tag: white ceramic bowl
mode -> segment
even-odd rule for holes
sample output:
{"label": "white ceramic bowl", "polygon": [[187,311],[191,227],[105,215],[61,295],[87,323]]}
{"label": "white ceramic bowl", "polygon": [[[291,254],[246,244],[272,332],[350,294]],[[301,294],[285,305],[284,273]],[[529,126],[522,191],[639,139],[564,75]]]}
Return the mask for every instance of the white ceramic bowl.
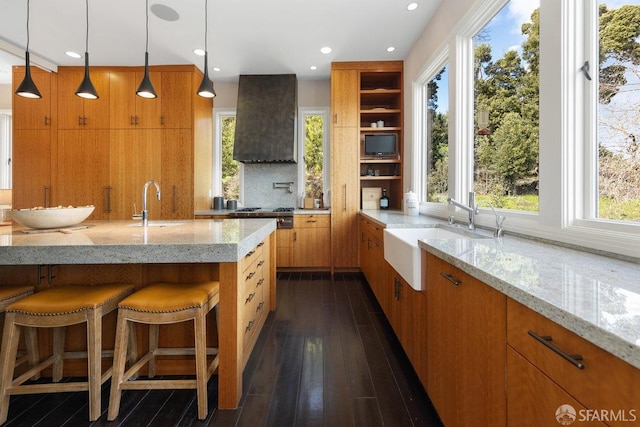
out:
{"label": "white ceramic bowl", "polygon": [[9,211],[9,215],[17,222],[26,227],[37,229],[49,229],[69,227],[80,223],[86,219],[94,210],[95,206],[84,206],[82,207],[59,207],[43,209],[26,209]]}

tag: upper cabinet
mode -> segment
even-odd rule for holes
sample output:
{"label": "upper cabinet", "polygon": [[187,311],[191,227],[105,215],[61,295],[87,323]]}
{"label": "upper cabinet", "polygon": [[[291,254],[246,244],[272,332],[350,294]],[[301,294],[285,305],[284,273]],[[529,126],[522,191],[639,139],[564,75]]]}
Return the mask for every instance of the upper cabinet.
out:
{"label": "upper cabinet", "polygon": [[54,119],[52,112],[55,112],[56,88],[56,77],[55,73],[48,72],[33,66],[31,68],[31,76],[42,97],[38,99],[26,98],[15,95],[15,91],[21,83],[24,78],[25,72],[25,67],[21,66],[13,66],[13,111],[20,111],[19,115],[13,114],[13,125],[14,129],[43,130],[48,130],[55,126]]}
{"label": "upper cabinet", "polygon": [[358,74],[358,69],[346,69],[338,68],[338,63],[332,68],[331,79],[331,105],[332,125],[335,127],[356,127],[359,125],[358,111],[358,97],[359,93]]}
{"label": "upper cabinet", "polygon": [[166,128],[183,129],[192,127],[193,117],[191,97],[184,95],[191,93],[193,73],[176,71],[163,71],[161,78],[162,86],[163,90],[161,100],[161,127]]}
{"label": "upper cabinet", "polygon": [[109,83],[109,72],[104,70],[92,69],[90,74],[91,80],[99,96],[99,99],[84,99],[74,94],[84,77],[84,67],[59,67],[58,74],[58,129],[109,129],[109,100],[110,96]]}
{"label": "upper cabinet", "polygon": [[161,128],[161,110],[162,84],[161,71],[150,71],[150,78],[158,97],[153,99],[147,99],[136,95],[136,91],[144,75],[143,71],[128,69],[110,71],[110,117],[112,129],[146,129]]}

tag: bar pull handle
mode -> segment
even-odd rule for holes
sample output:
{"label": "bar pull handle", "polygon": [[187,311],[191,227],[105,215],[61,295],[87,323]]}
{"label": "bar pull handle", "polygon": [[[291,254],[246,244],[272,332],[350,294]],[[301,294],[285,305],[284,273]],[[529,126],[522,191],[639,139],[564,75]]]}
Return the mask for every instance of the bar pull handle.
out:
{"label": "bar pull handle", "polygon": [[130,125],[133,126],[135,125],[135,121],[134,116],[130,116]]}
{"label": "bar pull handle", "polygon": [[248,332],[252,330],[254,323],[253,319],[252,321],[249,322],[245,330],[245,332]]}
{"label": "bar pull handle", "polygon": [[83,121],[82,125],[85,126],[87,125],[87,120],[86,116],[83,116]]}
{"label": "bar pull handle", "polygon": [[297,240],[297,232],[294,231],[293,241],[296,242]]}
{"label": "bar pull handle", "polygon": [[173,187],[173,207],[172,212],[175,213],[177,212],[177,187],[175,184]]}
{"label": "bar pull handle", "polygon": [[261,260],[258,264],[257,266],[260,267],[264,264],[265,261],[263,260]]}
{"label": "bar pull handle", "polygon": [[264,278],[262,278],[257,282],[256,287],[261,286],[264,282]]}
{"label": "bar pull handle", "polygon": [[344,206],[343,210],[346,211],[347,211],[347,186],[346,182],[343,186],[344,196]]}
{"label": "bar pull handle", "polygon": [[104,212],[107,213],[111,213],[111,193],[112,187],[110,186],[105,186],[104,189],[104,198],[103,202],[104,206]]}
{"label": "bar pull handle", "polygon": [[264,305],[264,302],[260,302],[256,309],[256,313],[257,312],[261,311]]}
{"label": "bar pull handle", "polygon": [[82,126],[83,125],[82,120],[82,116],[78,116],[78,126]]}
{"label": "bar pull handle", "polygon": [[259,243],[258,242],[257,247],[262,247],[264,245],[264,241],[263,241]]}
{"label": "bar pull handle", "polygon": [[254,271],[250,273],[249,274],[246,278],[246,280],[250,280],[255,274],[255,271]]}
{"label": "bar pull handle", "polygon": [[252,256],[255,252],[255,250],[252,250],[248,252],[246,256],[247,257],[248,257]]}
{"label": "bar pull handle", "polygon": [[50,187],[48,186],[44,186],[44,207],[47,208],[49,207],[49,197]]}
{"label": "bar pull handle", "polygon": [[579,369],[584,369],[584,364],[582,363],[583,357],[580,355],[571,355],[567,353],[558,347],[552,344],[552,336],[541,336],[530,330],[529,329],[528,334],[536,340],[541,343],[554,352],[570,363],[575,367]]}
{"label": "bar pull handle", "polygon": [[333,118],[333,123],[336,124],[338,123],[337,113],[334,113]]}
{"label": "bar pull handle", "polygon": [[163,115],[161,115],[160,119],[160,123],[162,126],[165,125],[165,119]]}
{"label": "bar pull handle", "polygon": [[461,283],[462,282],[454,278],[450,275],[443,272],[440,272],[440,275],[448,281],[457,286],[459,286]]}
{"label": "bar pull handle", "polygon": [[256,292],[252,293],[246,298],[245,304],[251,302],[254,297],[255,297],[255,293]]}
{"label": "bar pull handle", "polygon": [[44,126],[48,126],[50,125],[50,121],[49,117],[45,115],[44,118]]}

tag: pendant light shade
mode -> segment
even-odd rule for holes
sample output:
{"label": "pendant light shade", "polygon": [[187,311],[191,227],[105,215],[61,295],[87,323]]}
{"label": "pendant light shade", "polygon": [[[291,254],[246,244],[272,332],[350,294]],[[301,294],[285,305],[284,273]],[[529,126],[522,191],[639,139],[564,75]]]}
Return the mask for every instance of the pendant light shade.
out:
{"label": "pendant light shade", "polygon": [[75,93],[78,96],[87,99],[98,99],[99,97],[95,88],[91,81],[89,73],[89,56],[88,52],[85,52],[85,72],[84,77],[81,83]]}
{"label": "pendant light shade", "polygon": [[29,41],[29,0],[27,0],[27,42],[25,56],[25,76],[23,80],[17,89],[15,93],[20,96],[28,98],[32,98],[36,99],[42,97],[40,93],[32,79],[30,71]]}
{"label": "pendant light shade", "polygon": [[137,95],[144,98],[152,99],[157,97],[155,90],[150,80],[149,74],[148,59],[148,52],[145,52],[145,70],[143,78],[136,92]]}
{"label": "pendant light shade", "polygon": [[204,74],[203,79],[198,89],[197,94],[202,97],[207,98],[212,98],[216,97],[216,93],[213,86],[213,82],[210,79],[208,73],[208,53],[205,49],[204,70]]}
{"label": "pendant light shade", "polygon": [[208,70],[208,52],[207,48],[208,24],[208,0],[205,0],[205,44],[204,67],[204,72],[203,79],[198,89],[197,94],[202,97],[207,98],[213,98],[217,95],[213,87],[213,83],[209,77]]}
{"label": "pendant light shade", "polygon": [[86,27],[85,50],[85,70],[84,77],[82,81],[77,89],[75,93],[79,97],[87,99],[98,99],[99,96],[95,88],[90,79],[89,66],[88,41],[89,27],[88,14],[88,0],[85,0],[86,6]]}
{"label": "pendant light shade", "polygon": [[136,92],[137,95],[144,98],[152,99],[158,97],[154,89],[149,76],[148,53],[148,42],[149,38],[148,31],[149,26],[148,11],[148,0],[146,0],[146,36],[145,59],[145,66],[144,75],[142,80]]}

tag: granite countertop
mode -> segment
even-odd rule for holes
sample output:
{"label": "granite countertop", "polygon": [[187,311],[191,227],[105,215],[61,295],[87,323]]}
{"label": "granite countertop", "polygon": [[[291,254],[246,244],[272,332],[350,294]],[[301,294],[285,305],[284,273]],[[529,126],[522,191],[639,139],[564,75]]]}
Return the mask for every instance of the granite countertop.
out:
{"label": "granite countertop", "polygon": [[21,226],[0,227],[0,265],[67,264],[183,263],[238,262],[253,248],[276,229],[276,220],[266,219],[233,219],[156,221],[157,226],[141,227],[140,221],[87,221],[79,225],[88,227],[83,229],[69,228],[66,233],[56,232],[25,234],[23,230],[34,231]]}
{"label": "granite countertop", "polygon": [[[640,264],[533,240],[512,236],[508,234],[500,239],[430,239],[417,242],[421,248],[454,265],[474,277],[640,369]],[[389,228],[413,228],[446,225],[445,221],[424,216],[414,217],[404,216],[401,212],[363,211],[364,215]],[[480,230],[480,234],[491,235],[490,231]]]}
{"label": "granite countertop", "polygon": [[[208,210],[196,211],[195,214],[196,217],[201,216],[224,216],[228,215],[234,211],[225,209],[220,210],[216,210],[210,209],[212,210]],[[294,210],[294,214],[330,214],[330,208],[322,209],[301,209],[297,208]]]}

